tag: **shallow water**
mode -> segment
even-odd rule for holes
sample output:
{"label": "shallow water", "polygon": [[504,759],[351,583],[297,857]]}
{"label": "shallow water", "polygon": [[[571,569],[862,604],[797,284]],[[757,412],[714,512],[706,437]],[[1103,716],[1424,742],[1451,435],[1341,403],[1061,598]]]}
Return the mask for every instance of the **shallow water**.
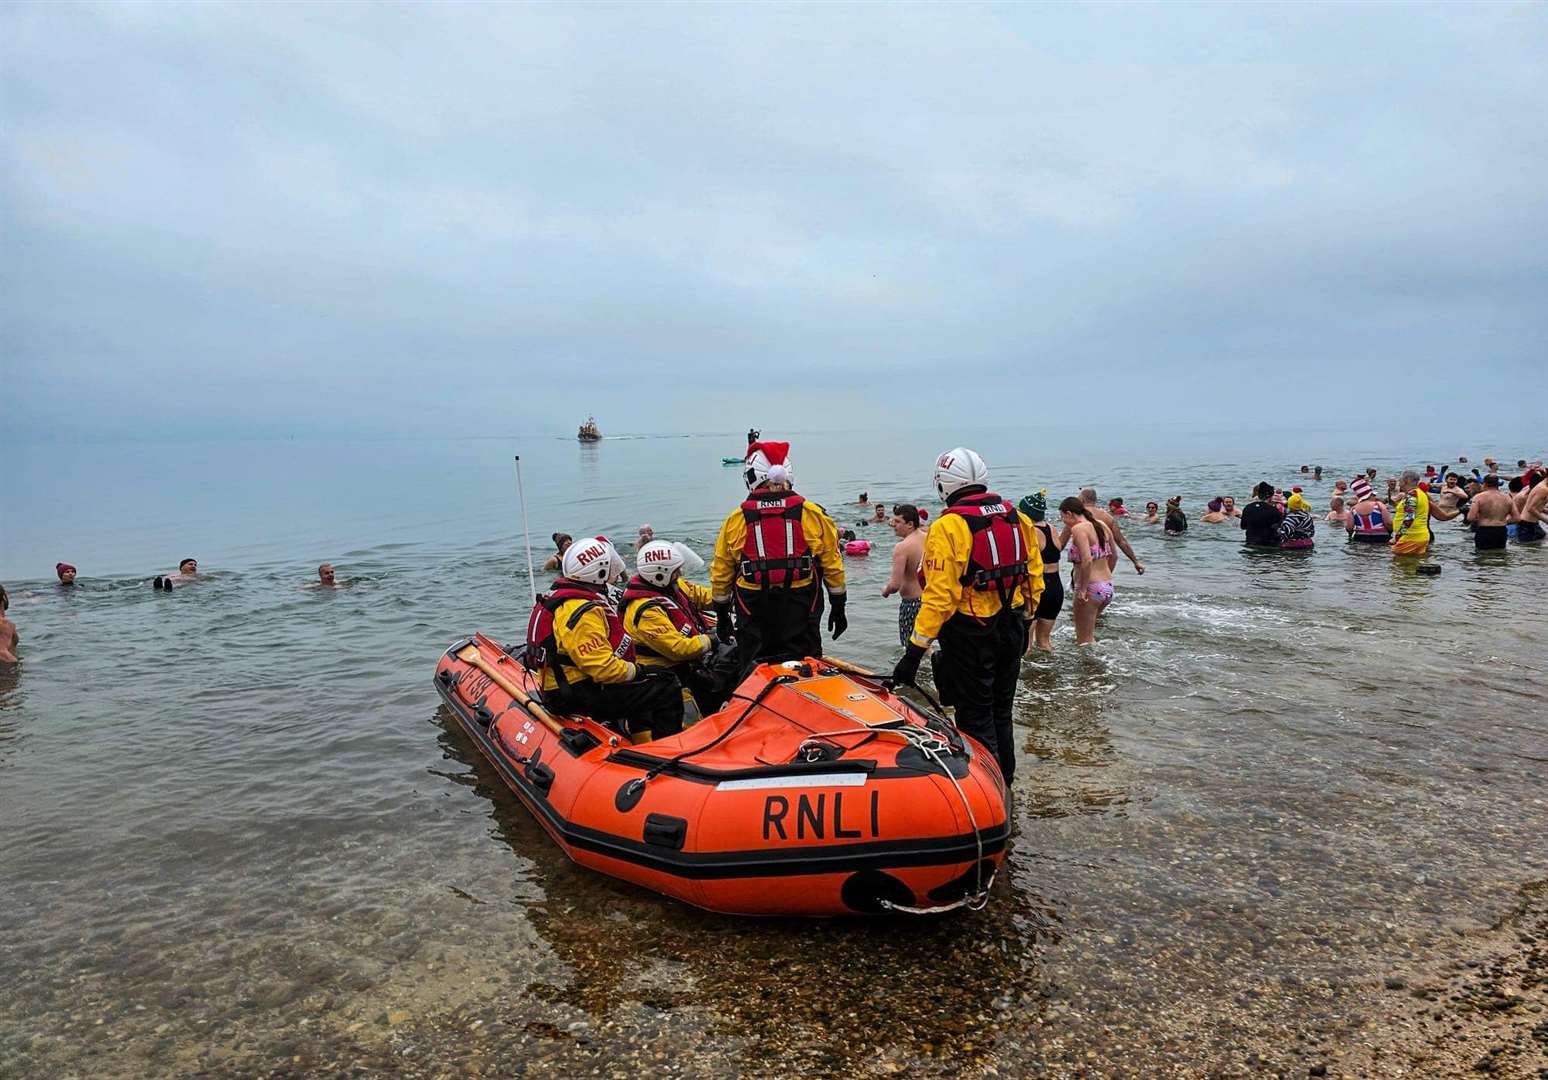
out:
{"label": "shallow water", "polygon": [[[1054,657],[1023,665],[1016,839],[988,909],[930,921],[755,922],[708,915],[569,866],[440,710],[429,680],[440,650],[470,629],[519,634],[527,587],[510,456],[520,451],[534,534],[562,528],[630,536],[641,520],[703,548],[740,489],[723,439],[618,440],[590,450],[555,441],[84,447],[19,460],[4,505],[38,507],[63,476],[75,495],[65,510],[7,523],[3,560],[25,662],[0,676],[0,1074],[29,1076],[370,1071],[604,1072],[626,1059],[693,1076],[774,1070],[792,1073],[1131,1072],[1301,1061],[1314,1043],[1362,1021],[1362,989],[1500,915],[1525,883],[1548,876],[1548,714],[1539,667],[1548,624],[1548,550],[1476,556],[1461,526],[1439,526],[1439,578],[1324,537],[1311,555],[1243,553],[1235,529],[1197,525],[1182,539],[1130,525],[1148,574],[1123,570],[1097,649],[1077,651],[1061,618]],[[1208,495],[1293,476],[1294,461],[1235,461],[1177,438],[1102,461],[1023,446],[1012,432],[981,444],[1004,489],[1064,492],[1092,479],[1134,504],[1180,492],[1195,519]],[[851,523],[853,491],[925,502],[933,436],[905,440],[810,435],[796,449],[799,486]],[[857,662],[888,667],[895,657],[895,603],[880,598],[890,534],[873,528],[883,552],[850,562],[852,629],[837,651]],[[167,595],[143,582],[194,553],[209,578]],[[69,594],[34,576],[61,557],[81,566],[83,587]],[[1402,464],[1353,451],[1307,490],[1321,507],[1337,467]],[[350,584],[333,592],[303,587],[325,557]]]}

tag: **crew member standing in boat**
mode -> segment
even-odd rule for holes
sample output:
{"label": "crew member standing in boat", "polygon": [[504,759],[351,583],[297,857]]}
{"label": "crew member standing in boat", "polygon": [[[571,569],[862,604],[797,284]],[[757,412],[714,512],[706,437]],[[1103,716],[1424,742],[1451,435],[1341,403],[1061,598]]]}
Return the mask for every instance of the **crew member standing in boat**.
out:
{"label": "crew member standing in boat", "polygon": [[622,610],[625,628],[635,643],[637,663],[647,671],[671,671],[690,692],[702,716],[718,710],[733,687],[738,665],[733,654],[728,662],[718,655],[711,625],[704,615],[712,606],[711,590],[682,576],[704,569],[704,561],[686,545],[657,540],[644,545],[637,554],[636,573],[625,590]]}
{"label": "crew member standing in boat", "polygon": [[600,537],[572,542],[563,554],[563,574],[534,608],[528,627],[526,666],[540,672],[544,702],[559,712],[585,714],[641,741],[682,731],[683,705],[679,683],[669,671],[651,672],[637,665],[634,645],[608,595],[607,586],[627,573],[624,562],[610,542]]}
{"label": "crew member standing in boat", "polygon": [[836,526],[822,507],[794,492],[787,443],[762,441],[750,445],[743,472],[750,495],[722,524],[711,567],[711,585],[721,641],[729,640],[735,608],[735,635],[744,674],[758,661],[782,661],[822,655],[820,628],[824,585],[831,608],[826,626],[836,641],[847,629],[845,575]]}
{"label": "crew member standing in boat", "polygon": [[927,533],[923,561],[925,585],[912,636],[891,678],[898,684],[911,684],[932,641],[939,641],[940,651],[934,663],[935,682],[943,703],[955,706],[956,725],[994,753],[1008,786],[1016,769],[1012,711],[1022,655],[1028,644],[1028,630],[1044,587],[1042,556],[1031,522],[1013,506],[987,490],[988,469],[976,452],[959,447],[939,456],[934,472],[935,487],[947,507]]}

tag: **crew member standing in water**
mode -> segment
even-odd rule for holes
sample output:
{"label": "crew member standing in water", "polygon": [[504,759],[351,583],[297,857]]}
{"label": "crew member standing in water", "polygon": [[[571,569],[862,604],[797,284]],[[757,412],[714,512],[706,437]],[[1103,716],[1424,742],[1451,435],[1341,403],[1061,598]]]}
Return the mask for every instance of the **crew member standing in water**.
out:
{"label": "crew member standing in water", "polygon": [[624,625],[635,644],[637,663],[647,671],[671,671],[692,694],[701,715],[708,715],[720,707],[733,687],[734,672],[724,671],[724,664],[715,664],[715,643],[705,614],[712,606],[711,590],[682,576],[704,569],[704,561],[684,544],[655,540],[641,547],[636,559],[636,574],[628,583],[622,606]]}
{"label": "crew member standing in water", "polygon": [[836,526],[823,508],[794,492],[787,443],[762,441],[750,445],[743,470],[749,497],[725,519],[717,539],[711,569],[711,585],[721,641],[731,639],[733,606],[735,611],[735,634],[743,673],[760,661],[783,661],[822,654],[820,629],[824,585],[831,607],[826,626],[835,640],[847,630],[845,576]]}
{"label": "crew member standing in water", "polygon": [[1028,644],[1028,629],[1045,586],[1039,542],[1027,517],[987,489],[988,470],[978,453],[959,447],[939,456],[934,473],[936,489],[947,507],[926,535],[924,559],[925,586],[912,637],[891,678],[897,683],[911,684],[933,639],[941,646],[933,668],[942,703],[955,705],[957,726],[993,752],[1008,786],[1016,769],[1012,713],[1021,657]]}
{"label": "crew member standing in water", "polygon": [[627,573],[624,562],[610,542],[600,537],[572,542],[563,555],[563,574],[533,609],[527,633],[526,666],[540,672],[544,702],[559,712],[585,714],[638,740],[680,733],[683,721],[683,704],[679,683],[669,672],[651,673],[637,667],[634,647],[621,616],[608,598],[607,585]]}

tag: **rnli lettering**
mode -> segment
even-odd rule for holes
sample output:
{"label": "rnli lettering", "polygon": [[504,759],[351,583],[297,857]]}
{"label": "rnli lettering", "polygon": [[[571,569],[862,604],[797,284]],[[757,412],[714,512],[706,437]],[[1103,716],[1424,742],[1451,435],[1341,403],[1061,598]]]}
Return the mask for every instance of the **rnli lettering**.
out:
{"label": "rnli lettering", "polygon": [[941,559],[926,559],[921,561],[923,562],[923,569],[927,573],[944,571],[946,567],[945,560]]}
{"label": "rnli lettering", "polygon": [[579,566],[584,567],[604,554],[603,549],[598,545],[594,544],[584,549],[578,554],[577,559]]}
{"label": "rnli lettering", "polygon": [[604,651],[611,651],[612,646],[607,640],[599,638],[592,638],[580,644],[578,651],[583,654],[591,654]]}
{"label": "rnli lettering", "polygon": [[666,549],[647,549],[643,555],[643,561],[647,563],[653,563],[666,561],[673,557],[674,552]]}
{"label": "rnli lettering", "polygon": [[[794,816],[794,838],[798,840],[815,839],[857,839],[866,834],[862,828],[850,827],[856,824],[854,811],[850,811],[846,819],[842,792],[832,792],[830,801],[829,793],[803,794],[797,795]],[[777,834],[779,840],[792,839],[786,825],[792,811],[790,798],[783,795],[766,796],[762,826],[762,838],[767,841]],[[879,791],[871,791],[869,812],[869,837],[879,838]]]}
{"label": "rnli lettering", "polygon": [[1009,513],[1009,508],[1005,503],[1001,503],[987,504],[980,507],[980,514],[984,516],[993,515],[1001,515]]}

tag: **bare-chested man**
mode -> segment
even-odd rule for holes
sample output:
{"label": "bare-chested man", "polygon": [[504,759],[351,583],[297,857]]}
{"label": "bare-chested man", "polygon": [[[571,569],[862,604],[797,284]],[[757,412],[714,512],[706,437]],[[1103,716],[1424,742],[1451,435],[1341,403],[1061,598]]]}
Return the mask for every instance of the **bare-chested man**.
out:
{"label": "bare-chested man", "polygon": [[[1133,564],[1137,573],[1142,575],[1146,572],[1144,564],[1137,559],[1128,541],[1111,513],[1097,504],[1097,496],[1094,488],[1084,488],[1080,494],[1081,501],[1096,519],[1106,525],[1118,548]],[[1116,552],[1109,557],[1109,569],[1116,569],[1118,557]],[[1067,536],[1060,540],[1061,548],[1067,540]]]}
{"label": "bare-chested man", "polygon": [[1490,474],[1483,482],[1483,489],[1470,503],[1467,512],[1467,520],[1474,525],[1475,549],[1480,550],[1503,550],[1506,546],[1508,524],[1515,521],[1517,516],[1514,504],[1511,498],[1499,489],[1499,477]]}
{"label": "bare-chested man", "polygon": [[898,624],[900,639],[906,648],[913,631],[914,622],[920,608],[922,591],[921,569],[926,529],[921,527],[921,518],[918,509],[909,503],[894,506],[889,523],[899,540],[893,550],[891,573],[888,581],[882,590],[882,596],[887,597],[896,593],[901,597]]}
{"label": "bare-chested man", "polygon": [[1518,542],[1531,543],[1542,542],[1548,534],[1548,501],[1548,475],[1531,487],[1517,512],[1518,517],[1517,536]]}
{"label": "bare-chested man", "polygon": [[1330,501],[1330,510],[1325,519],[1326,522],[1342,526],[1347,528],[1350,518],[1350,511],[1346,508],[1344,497],[1335,494]]}

